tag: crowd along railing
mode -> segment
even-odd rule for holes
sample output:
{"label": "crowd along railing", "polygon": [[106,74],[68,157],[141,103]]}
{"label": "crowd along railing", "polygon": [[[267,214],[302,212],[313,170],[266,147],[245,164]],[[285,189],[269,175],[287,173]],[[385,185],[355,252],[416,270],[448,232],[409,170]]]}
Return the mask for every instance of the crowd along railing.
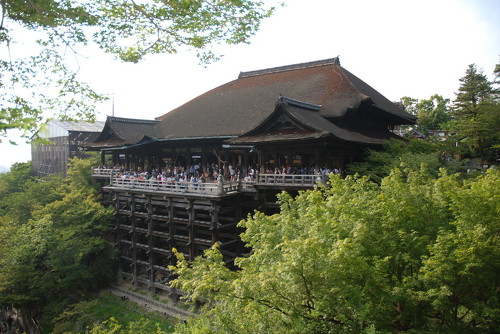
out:
{"label": "crowd along railing", "polygon": [[178,182],[174,181],[170,182],[153,179],[125,178],[118,177],[110,177],[110,187],[147,191],[155,191],[173,193],[187,193],[203,195],[221,196],[222,195],[232,193],[240,190],[241,186],[238,182],[209,182],[197,183],[184,181]]}
{"label": "crowd along railing", "polygon": [[180,182],[170,182],[153,179],[132,178],[118,175],[116,170],[112,169],[94,168],[91,173],[95,177],[109,177],[110,185],[114,187],[141,190],[152,190],[177,193],[193,193],[218,196],[239,191],[253,191],[256,185],[267,185],[287,187],[296,186],[311,187],[320,184],[325,184],[328,177],[321,175],[302,175],[280,174],[258,174],[254,181],[224,181],[220,179],[214,182],[195,183],[186,181]]}

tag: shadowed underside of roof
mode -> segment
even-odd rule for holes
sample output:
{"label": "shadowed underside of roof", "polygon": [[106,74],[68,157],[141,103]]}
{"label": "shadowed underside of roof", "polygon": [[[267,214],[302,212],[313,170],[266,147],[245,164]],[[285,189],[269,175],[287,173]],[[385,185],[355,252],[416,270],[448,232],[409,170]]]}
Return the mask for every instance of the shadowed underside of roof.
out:
{"label": "shadowed underside of roof", "polygon": [[160,138],[174,138],[239,136],[253,129],[265,120],[273,111],[276,100],[281,95],[320,106],[320,115],[332,119],[341,118],[350,110],[355,109],[364,101],[370,100],[379,108],[401,119],[400,124],[412,123],[412,117],[361,80],[339,66],[338,57],[321,61],[286,66],[250,72],[243,72],[238,79],[225,84],[207,92],[166,114],[157,118],[160,122],[155,126],[155,135]]}

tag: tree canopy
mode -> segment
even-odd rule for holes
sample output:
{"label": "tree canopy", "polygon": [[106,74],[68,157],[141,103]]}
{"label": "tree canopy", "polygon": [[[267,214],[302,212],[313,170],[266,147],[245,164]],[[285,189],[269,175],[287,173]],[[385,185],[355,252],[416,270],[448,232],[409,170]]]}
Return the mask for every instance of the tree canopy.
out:
{"label": "tree canopy", "polygon": [[[61,118],[80,118],[93,120],[96,103],[106,98],[98,94],[83,82],[78,81],[78,58],[85,47],[93,44],[127,62],[138,62],[148,54],[173,53],[184,48],[195,50],[201,62],[208,63],[218,59],[218,55],[212,51],[220,43],[235,44],[249,42],[249,38],[256,33],[262,20],[272,14],[274,1],[246,0],[175,0],[171,1],[155,0],[95,0],[91,1],[67,0],[3,0],[1,4],[0,33],[0,136],[5,136],[7,129],[22,129],[26,137],[32,134],[46,113],[51,112]],[[27,47],[22,44],[34,42]]]}
{"label": "tree canopy", "polygon": [[[490,160],[495,161],[498,157],[498,151],[495,147],[500,143],[500,104],[498,90],[493,83],[489,81],[482,71],[477,70],[476,64],[470,64],[464,77],[460,78],[460,85],[453,104],[453,120],[450,125],[450,129],[455,133],[455,140],[460,143],[460,147],[465,147],[464,153],[468,154],[474,157],[478,157],[483,161]],[[498,71],[494,73],[498,76]]]}
{"label": "tree canopy", "polygon": [[405,96],[401,99],[404,105],[405,111],[417,116],[417,121],[416,130],[426,134],[431,130],[439,130],[443,129],[443,125],[447,123],[451,119],[450,110],[450,100],[438,94],[434,94],[428,99],[424,99],[420,100]]}
{"label": "tree canopy", "polygon": [[104,239],[109,232],[112,209],[101,206],[95,186],[90,179],[89,170],[93,162],[74,158],[67,179],[52,177],[38,180],[26,176],[26,164],[15,165],[10,173],[0,175],[0,240],[0,306],[14,305],[22,312],[38,314],[37,319],[47,316],[51,317],[61,311],[61,307],[67,303],[77,300],[87,293],[96,289],[109,281],[113,274],[113,247]]}
{"label": "tree canopy", "polygon": [[424,167],[419,171],[395,170],[378,185],[363,178],[333,176],[328,187],[302,192],[294,199],[285,193],[280,196],[281,213],[271,216],[256,213],[239,224],[245,228],[242,238],[251,249],[250,253],[236,261],[239,270],[231,271],[224,266],[222,256],[216,247],[206,252],[204,257],[188,263],[179,255],[179,263],[174,269],[180,277],[172,283],[187,293],[187,298],[207,303],[201,315],[177,326],[177,333],[319,333],[458,332],[493,333],[500,324],[498,291],[500,263],[500,170],[491,170],[474,180],[463,181],[456,175],[443,174],[433,178]]}

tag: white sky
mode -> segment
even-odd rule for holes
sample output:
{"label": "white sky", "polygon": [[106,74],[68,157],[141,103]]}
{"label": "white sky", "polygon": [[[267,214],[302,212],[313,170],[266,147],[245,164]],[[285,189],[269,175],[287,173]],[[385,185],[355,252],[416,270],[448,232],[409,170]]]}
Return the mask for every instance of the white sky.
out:
{"label": "white sky", "polygon": [[[436,93],[453,100],[459,85],[458,79],[464,75],[468,65],[474,63],[491,78],[496,63],[500,62],[500,1],[494,0],[348,0],[287,0],[285,8],[278,8],[274,16],[262,23],[260,31],[251,39],[251,44],[223,47],[216,51],[224,55],[222,60],[205,68],[199,65],[194,53],[183,52],[175,55],[150,56],[138,64],[126,64],[113,60],[111,56],[99,54],[86,54],[86,50],[80,50],[87,58],[81,60],[80,80],[87,81],[99,92],[114,95],[114,116],[153,119],[211,89],[237,78],[240,71],[247,71],[317,60],[340,56],[341,65],[380,92],[390,100],[397,101],[405,95],[420,99],[427,98]],[[13,146],[3,142],[0,146],[0,166],[10,166],[13,162],[30,160],[30,145]],[[106,115],[111,115],[112,105],[110,100],[99,107],[98,120],[105,120]]]}

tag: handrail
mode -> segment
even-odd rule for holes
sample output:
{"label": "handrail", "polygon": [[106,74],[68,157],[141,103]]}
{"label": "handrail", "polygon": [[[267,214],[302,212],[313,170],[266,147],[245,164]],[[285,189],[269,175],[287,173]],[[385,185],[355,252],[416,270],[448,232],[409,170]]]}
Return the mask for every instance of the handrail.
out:
{"label": "handrail", "polygon": [[285,174],[258,174],[256,184],[262,185],[262,184],[266,185],[273,184],[273,185],[288,186],[294,185],[295,186],[299,185],[304,186],[313,186],[319,184],[325,184],[327,180],[327,176],[321,175],[315,175],[309,174],[305,175]]}
{"label": "handrail", "polygon": [[115,187],[122,188],[169,192],[176,193],[193,193],[207,195],[219,196],[233,192],[242,191],[253,191],[256,185],[266,185],[290,187],[291,186],[298,186],[311,187],[320,184],[325,184],[327,180],[327,176],[321,175],[305,175],[283,174],[258,174],[255,181],[250,181],[230,182],[219,180],[218,182],[194,183],[185,181],[183,182],[169,182],[152,179],[146,179],[115,176],[114,173],[119,170],[114,169],[92,168],[92,176],[102,177],[105,176],[110,178],[110,186]]}
{"label": "handrail", "polygon": [[128,189],[133,189],[149,191],[160,191],[174,193],[193,193],[197,194],[219,196],[240,190],[238,183],[231,182],[225,183],[203,183],[181,182],[171,182],[161,181],[154,179],[146,179],[111,177],[110,180],[110,186],[113,187]]}
{"label": "handrail", "polygon": [[101,168],[92,168],[92,176],[109,176],[114,172],[119,171],[115,169]]}

